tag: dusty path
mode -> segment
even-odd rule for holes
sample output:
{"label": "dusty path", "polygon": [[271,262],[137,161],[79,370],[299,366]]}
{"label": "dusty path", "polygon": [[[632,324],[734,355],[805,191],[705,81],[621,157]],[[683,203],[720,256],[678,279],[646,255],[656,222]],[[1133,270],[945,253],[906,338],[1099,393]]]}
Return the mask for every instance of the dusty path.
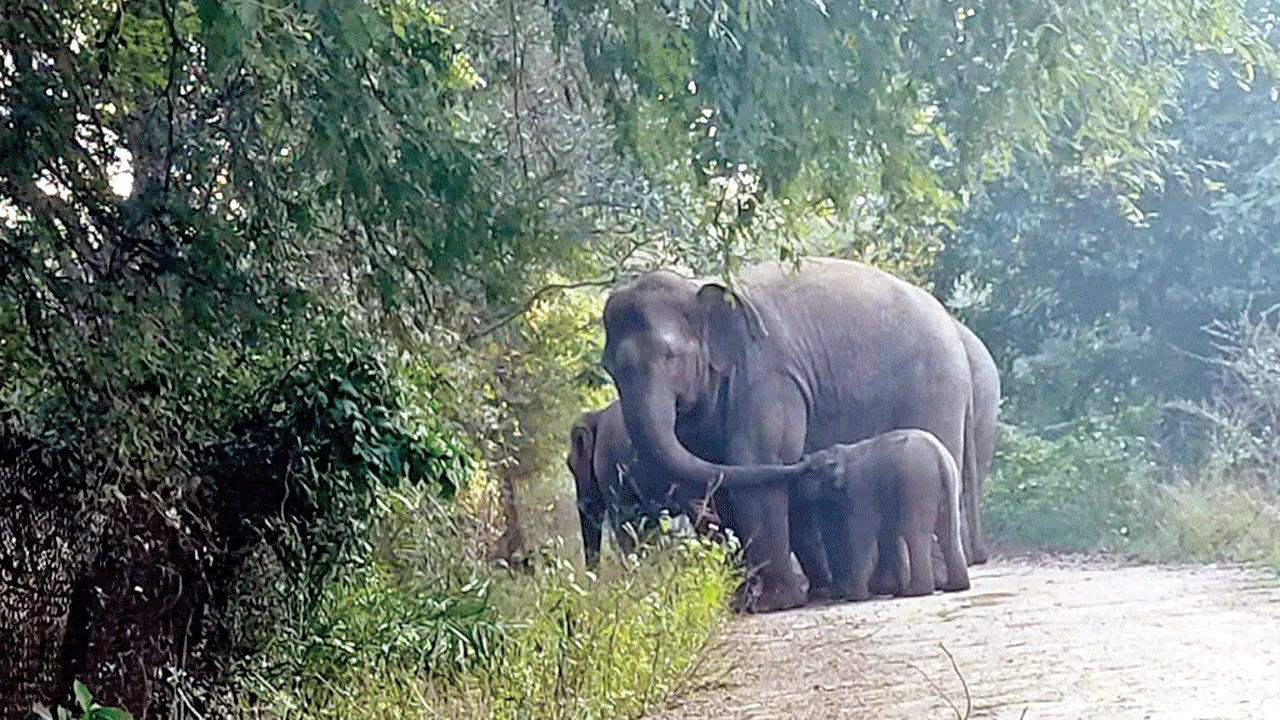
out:
{"label": "dusty path", "polygon": [[1115,562],[1069,559],[997,560],[974,570],[972,591],[914,599],[885,599],[740,618],[731,631],[731,641],[745,646],[740,668],[729,675],[725,687],[709,690],[654,717],[659,718],[856,718],[896,720],[954,719],[965,715],[966,695],[960,676],[967,683],[972,705],[969,717],[1017,720],[1145,719],[1197,720],[1280,719],[1280,588],[1241,568],[1125,566]]}

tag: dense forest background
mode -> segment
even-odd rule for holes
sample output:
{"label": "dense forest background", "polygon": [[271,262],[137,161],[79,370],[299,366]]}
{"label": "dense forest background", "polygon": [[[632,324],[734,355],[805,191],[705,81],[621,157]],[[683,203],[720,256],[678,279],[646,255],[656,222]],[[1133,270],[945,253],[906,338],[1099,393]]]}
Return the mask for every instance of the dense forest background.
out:
{"label": "dense forest background", "polygon": [[0,715],[40,702],[91,707],[84,688],[140,717],[631,717],[714,674],[712,638],[726,614],[735,548],[661,538],[639,558],[614,558],[596,575],[582,572],[572,482],[563,464],[569,425],[579,412],[604,405],[613,389],[598,366],[603,295],[616,281],[658,266],[729,278],[744,263],[817,254],[863,259],[929,288],[984,339],[1000,363],[1005,394],[996,468],[986,485],[987,526],[1002,548],[1111,549],[1156,556],[1280,559],[1276,418],[1280,408],[1280,154],[1276,17],[1264,3],[1232,0],[1019,0],[842,2],[527,0],[0,0],[0,634],[19,641],[0,661]]}

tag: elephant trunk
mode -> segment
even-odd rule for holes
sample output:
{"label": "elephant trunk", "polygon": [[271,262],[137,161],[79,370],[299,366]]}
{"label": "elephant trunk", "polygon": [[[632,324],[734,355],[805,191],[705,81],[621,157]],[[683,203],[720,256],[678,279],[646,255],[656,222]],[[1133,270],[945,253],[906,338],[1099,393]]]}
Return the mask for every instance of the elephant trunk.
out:
{"label": "elephant trunk", "polygon": [[804,469],[804,462],[788,465],[761,465],[743,466],[721,465],[707,461],[695,455],[681,444],[675,433],[676,417],[676,405],[674,396],[665,396],[652,390],[636,395],[622,392],[622,406],[627,430],[639,451],[649,454],[658,467],[676,483],[701,489],[717,482],[720,478],[728,488],[769,485],[798,478]]}

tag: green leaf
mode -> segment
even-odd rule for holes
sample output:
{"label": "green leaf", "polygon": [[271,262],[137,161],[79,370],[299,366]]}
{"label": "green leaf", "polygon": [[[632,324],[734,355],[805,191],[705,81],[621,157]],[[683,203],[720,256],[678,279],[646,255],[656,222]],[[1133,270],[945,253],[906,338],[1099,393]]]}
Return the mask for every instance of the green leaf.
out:
{"label": "green leaf", "polygon": [[93,702],[93,696],[84,684],[78,678],[74,682],[74,695],[78,705],[87,715]]}

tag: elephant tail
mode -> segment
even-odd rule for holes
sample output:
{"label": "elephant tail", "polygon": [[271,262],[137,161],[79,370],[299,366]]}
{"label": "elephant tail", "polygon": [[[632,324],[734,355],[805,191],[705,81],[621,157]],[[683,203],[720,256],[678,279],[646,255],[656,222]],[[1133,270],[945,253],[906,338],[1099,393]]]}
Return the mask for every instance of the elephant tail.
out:
{"label": "elephant tail", "polygon": [[977,461],[978,452],[976,438],[973,395],[971,391],[969,400],[966,405],[963,438],[963,447],[961,472],[960,505],[963,515],[961,529],[961,536],[964,541],[965,555],[969,564],[975,565],[987,562],[986,550],[982,547],[981,528],[979,513],[979,473]]}

